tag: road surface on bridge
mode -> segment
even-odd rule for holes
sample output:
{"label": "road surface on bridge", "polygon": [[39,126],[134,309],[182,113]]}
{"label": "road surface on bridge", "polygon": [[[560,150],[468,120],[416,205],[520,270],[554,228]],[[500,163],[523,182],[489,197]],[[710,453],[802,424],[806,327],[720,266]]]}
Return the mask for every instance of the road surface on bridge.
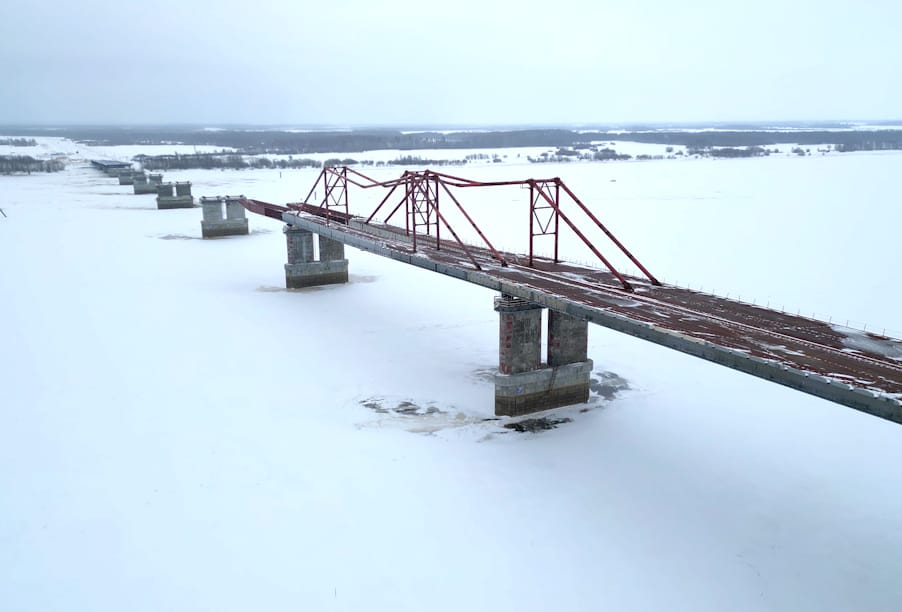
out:
{"label": "road surface on bridge", "polygon": [[491,250],[467,244],[465,249],[448,240],[438,244],[430,236],[418,235],[416,247],[405,229],[348,215],[327,214],[308,204],[282,206],[246,199],[243,204],[250,210],[327,237],[353,247],[476,284],[622,332],[827,399],[902,424],[902,340],[845,328],[825,322],[665,284],[655,285],[641,278],[627,277],[634,291],[626,291],[611,273],[595,268],[535,256],[531,267],[525,255],[496,251],[508,265],[502,265]]}

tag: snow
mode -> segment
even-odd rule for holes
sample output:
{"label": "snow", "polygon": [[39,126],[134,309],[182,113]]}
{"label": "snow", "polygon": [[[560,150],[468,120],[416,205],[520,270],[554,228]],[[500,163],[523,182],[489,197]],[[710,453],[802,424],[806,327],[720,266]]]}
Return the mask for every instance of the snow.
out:
{"label": "snow", "polygon": [[[497,361],[497,320],[490,291],[348,248],[350,284],[295,292],[283,291],[284,240],[278,222],[252,215],[248,237],[201,241],[199,209],[157,211],[152,201],[77,161],[61,174],[1,177],[7,219],[0,217],[0,323],[0,608],[7,610],[602,610],[898,610],[902,604],[902,474],[902,427],[605,329],[591,328],[589,352],[598,372],[613,372],[627,380],[631,389],[556,413],[574,420],[540,434],[514,434],[492,419],[491,372]],[[894,175],[902,154],[830,157],[479,167],[459,173],[478,178],[561,176],[654,273],[791,304],[899,327],[898,249]],[[168,172],[166,180],[192,180],[195,196],[240,193],[275,202],[296,200],[310,189],[315,171]],[[529,197],[514,191],[467,190],[461,201],[505,243],[521,244],[523,227],[498,222]],[[379,178],[397,175],[399,169],[374,169]],[[562,247],[578,256],[572,239]]]}
{"label": "snow", "polygon": [[[137,145],[119,146],[89,145],[72,141],[61,137],[27,137],[36,141],[36,146],[24,146],[0,145],[0,155],[28,155],[41,159],[62,155],[76,159],[104,159],[128,162],[137,154],[156,155],[207,153],[223,151],[232,151],[232,148],[201,145],[168,144],[162,145]],[[6,137],[0,134],[0,138]]]}
{"label": "snow", "polygon": [[865,351],[874,354],[879,354],[894,360],[902,361],[902,342],[892,345],[888,345],[884,342],[872,340],[865,332],[851,329],[842,326],[834,325],[833,329],[843,334],[843,343],[846,347],[856,351]]}

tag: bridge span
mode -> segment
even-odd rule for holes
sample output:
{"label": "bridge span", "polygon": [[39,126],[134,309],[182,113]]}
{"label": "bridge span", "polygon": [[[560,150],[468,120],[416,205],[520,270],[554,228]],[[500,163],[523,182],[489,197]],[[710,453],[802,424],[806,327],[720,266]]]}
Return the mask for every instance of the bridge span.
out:
{"label": "bridge span", "polygon": [[[619,273],[580,230],[574,219],[574,205],[566,214],[559,194],[573,194],[557,179],[528,182],[533,220],[542,227],[531,230],[529,255],[496,250],[480,228],[473,226],[486,244],[476,245],[461,242],[438,208],[438,192],[448,186],[495,186],[503,183],[478,183],[433,172],[406,172],[399,180],[380,183],[344,167],[323,170],[324,197],[321,203],[311,203],[313,189],[304,203],[277,205],[243,197],[242,204],[250,211],[285,222],[290,254],[285,276],[289,287],[347,281],[343,244],[500,292],[495,308],[499,313],[499,372],[495,379],[497,414],[521,414],[587,400],[591,362],[586,354],[586,323],[593,323],[689,354],[877,416],[902,424],[902,341],[658,282],[593,215],[593,219],[646,276],[642,278]],[[347,185],[362,187],[402,188],[403,198],[393,212],[405,207],[405,228],[373,219],[347,212]],[[532,237],[554,233],[555,253],[561,220],[587,242],[607,270],[533,254]],[[540,359],[541,308],[549,309],[547,362]],[[319,235],[319,261],[314,260],[312,234]],[[441,228],[454,238],[441,240]],[[472,224],[457,199],[453,200]],[[545,218],[536,214],[546,208]]]}

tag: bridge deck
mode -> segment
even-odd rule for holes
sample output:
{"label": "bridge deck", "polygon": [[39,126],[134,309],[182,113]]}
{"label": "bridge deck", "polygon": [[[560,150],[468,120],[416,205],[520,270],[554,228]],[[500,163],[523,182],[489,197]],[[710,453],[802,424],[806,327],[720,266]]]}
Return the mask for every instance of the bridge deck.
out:
{"label": "bridge deck", "polygon": [[403,229],[376,223],[365,224],[362,218],[353,217],[345,223],[328,222],[318,215],[297,211],[278,211],[284,222],[321,234],[350,246],[471,282],[705,359],[902,424],[902,341],[673,286],[655,286],[639,278],[628,278],[635,292],[624,291],[612,274],[597,269],[538,258],[530,268],[524,255],[501,253],[509,265],[503,268],[487,249],[466,245],[482,270],[477,270],[463,248],[443,240],[440,251],[428,236],[419,236],[416,251]]}

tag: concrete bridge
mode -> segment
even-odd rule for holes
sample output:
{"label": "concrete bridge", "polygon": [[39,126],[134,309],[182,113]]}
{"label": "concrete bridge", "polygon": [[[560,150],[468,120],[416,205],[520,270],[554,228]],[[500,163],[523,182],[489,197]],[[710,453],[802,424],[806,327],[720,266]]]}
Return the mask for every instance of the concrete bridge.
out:
{"label": "concrete bridge", "polygon": [[[495,413],[501,415],[518,415],[587,401],[592,363],[587,354],[588,323],[594,323],[902,424],[902,340],[850,330],[823,322],[660,283],[559,179],[479,182],[430,171],[406,172],[397,180],[378,182],[349,168],[326,168],[303,203],[278,205],[242,197],[241,201],[247,210],[284,222],[287,243],[286,286],[292,288],[348,282],[344,244],[500,292],[493,305],[499,316],[499,367],[495,379]],[[492,187],[522,184],[530,189],[530,253],[516,254],[497,250],[452,193],[452,187]],[[601,261],[605,269],[565,262],[556,257],[561,226],[570,228]],[[644,278],[621,274],[587,237],[580,224],[598,227],[642,272]],[[387,189],[388,193],[369,218],[348,213],[348,187]],[[439,192],[458,209],[483,241],[482,246],[462,242],[439,206]],[[535,256],[532,242],[540,236],[554,237],[554,257]],[[395,192],[402,196],[383,224],[373,219]],[[541,309],[548,308],[547,355],[541,356]],[[387,223],[403,207],[405,227]],[[320,181],[324,196],[318,203],[312,200]],[[566,213],[563,199],[571,199]]]}

